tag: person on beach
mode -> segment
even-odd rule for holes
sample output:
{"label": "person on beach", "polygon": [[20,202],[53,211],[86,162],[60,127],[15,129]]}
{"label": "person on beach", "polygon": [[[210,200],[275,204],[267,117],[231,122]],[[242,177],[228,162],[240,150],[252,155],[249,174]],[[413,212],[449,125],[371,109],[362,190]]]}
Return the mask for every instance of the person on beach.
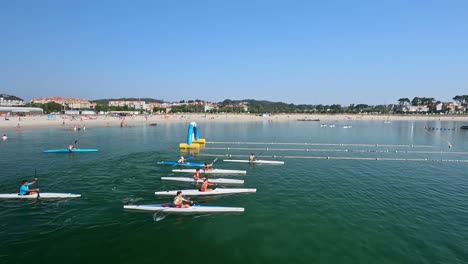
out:
{"label": "person on beach", "polygon": [[249,157],[249,161],[255,161],[256,159],[255,155],[253,154],[255,153],[251,153]]}
{"label": "person on beach", "polygon": [[199,190],[201,192],[207,192],[215,190],[213,189],[208,188],[208,186],[211,186],[215,184],[209,182],[208,180],[209,179],[205,177],[205,178]]}
{"label": "person on beach", "polygon": [[[186,208],[190,207],[193,202],[189,200],[182,197],[182,191],[178,191],[176,197],[174,199],[173,203],[173,207],[178,208]],[[189,203],[191,204],[184,204],[184,202]]]}
{"label": "person on beach", "polygon": [[27,180],[23,180],[22,183],[21,187],[20,185],[19,195],[27,195],[36,194],[40,191],[39,190],[38,188],[34,189],[29,189],[29,186],[34,184],[36,183],[38,179],[36,177],[30,184]]}
{"label": "person on beach", "polygon": [[2,137],[3,142],[4,141],[8,139],[8,138],[5,133]]}
{"label": "person on beach", "polygon": [[185,159],[182,155],[178,161],[179,165],[180,164],[185,162]]}

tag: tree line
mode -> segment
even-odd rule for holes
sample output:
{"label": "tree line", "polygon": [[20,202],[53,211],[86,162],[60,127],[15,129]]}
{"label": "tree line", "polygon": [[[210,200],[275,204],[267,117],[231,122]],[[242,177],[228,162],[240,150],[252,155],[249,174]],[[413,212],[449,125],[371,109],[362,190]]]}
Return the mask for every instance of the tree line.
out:
{"label": "tree line", "polygon": [[[427,106],[430,113],[436,113],[435,107],[440,102],[431,97],[415,97],[411,100],[408,98],[399,98],[398,104],[380,105],[356,104],[352,104],[345,106],[338,104],[325,105],[321,104],[316,105],[306,104],[289,104],[282,102],[274,102],[262,100],[247,99],[243,100],[233,100],[227,99],[217,104],[219,108],[207,111],[214,113],[218,112],[231,113],[242,113],[246,112],[258,114],[265,113],[339,113],[346,113],[353,114],[357,113],[378,114],[404,113],[404,107],[413,106]],[[110,100],[140,100],[133,98],[122,98],[120,99],[107,99],[95,100],[96,106],[94,110],[98,112],[102,111],[106,112],[111,111],[138,111],[142,112],[143,110],[127,106],[108,106]],[[192,105],[191,102],[204,102],[198,98],[197,100],[182,100],[178,103],[189,103],[170,107],[171,111],[176,113],[205,112],[205,107],[199,104]],[[45,113],[58,112],[64,110],[62,105],[54,102],[50,102],[46,104],[39,104],[29,103],[24,106],[39,107],[43,109]],[[468,108],[468,95],[458,95],[452,98],[458,104]],[[164,101],[148,98],[142,98],[141,101],[152,102],[158,102],[162,103]],[[153,112],[164,112],[165,109],[154,107]],[[441,112],[447,111],[446,106]],[[248,107],[246,111],[244,105]]]}

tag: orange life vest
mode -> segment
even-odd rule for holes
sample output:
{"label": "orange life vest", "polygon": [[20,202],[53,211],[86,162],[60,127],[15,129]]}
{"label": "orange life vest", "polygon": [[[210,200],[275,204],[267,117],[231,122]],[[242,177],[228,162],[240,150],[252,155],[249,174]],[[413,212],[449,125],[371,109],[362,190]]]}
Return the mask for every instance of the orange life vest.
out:
{"label": "orange life vest", "polygon": [[208,181],[204,181],[200,188],[200,192],[201,190],[202,192],[207,190],[208,185],[209,185]]}

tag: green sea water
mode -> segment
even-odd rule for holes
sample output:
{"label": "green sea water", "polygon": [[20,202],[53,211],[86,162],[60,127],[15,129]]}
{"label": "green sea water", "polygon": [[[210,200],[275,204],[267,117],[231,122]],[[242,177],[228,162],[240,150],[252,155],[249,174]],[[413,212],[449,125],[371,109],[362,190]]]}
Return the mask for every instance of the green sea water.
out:
{"label": "green sea water", "polygon": [[[468,160],[468,131],[459,130],[460,122],[394,122],[386,124],[381,121],[333,122],[335,127],[321,127],[319,122],[266,122],[222,123],[198,122],[200,134],[209,143],[190,159],[205,162],[218,157],[216,168],[248,170],[245,176],[221,175],[225,178],[245,179],[244,188],[257,188],[257,193],[193,199],[201,204],[244,207],[246,212],[239,214],[218,214],[181,216],[125,211],[122,205],[170,202],[172,197],[155,197],[154,191],[194,188],[192,183],[162,182],[160,176],[184,176],[170,172],[174,167],[156,164],[162,160],[175,161],[181,154],[177,146],[186,139],[187,123],[128,127],[88,127],[86,131],[74,132],[59,128],[10,131],[8,140],[0,143],[0,193],[17,192],[22,179],[32,180],[36,170],[42,192],[69,192],[82,194],[82,198],[63,200],[0,200],[0,263],[178,263],[464,263],[468,263],[468,163],[459,160]],[[247,158],[252,151],[261,159],[286,161],[284,165],[254,165],[223,162],[227,156]],[[99,148],[99,153],[43,154],[42,150],[64,148],[77,139],[77,148]],[[425,130],[424,125],[437,128],[455,128],[455,130]],[[263,142],[263,144],[248,144],[244,142]]]}

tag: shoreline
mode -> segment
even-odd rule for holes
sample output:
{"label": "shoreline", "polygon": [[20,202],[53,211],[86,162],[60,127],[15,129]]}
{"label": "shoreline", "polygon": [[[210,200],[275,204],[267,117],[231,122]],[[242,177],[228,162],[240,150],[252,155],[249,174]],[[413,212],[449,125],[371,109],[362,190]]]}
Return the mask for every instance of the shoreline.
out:
{"label": "shoreline", "polygon": [[[260,116],[252,114],[172,114],[127,116],[124,120],[124,126],[147,125],[155,124],[158,125],[168,123],[183,123],[196,122],[201,124],[205,122],[253,122],[276,121],[280,122],[289,121],[323,123],[346,121],[447,121],[466,122],[468,126],[468,115],[365,115],[333,114],[278,114],[267,116]],[[69,128],[73,130],[75,126],[80,128],[99,127],[107,126],[110,127],[121,126],[123,118],[114,117],[107,115],[81,116],[77,118],[66,115],[56,115],[54,119],[49,119],[47,115],[37,115],[39,116],[12,117],[8,120],[0,119],[0,130],[11,130],[41,128]]]}

